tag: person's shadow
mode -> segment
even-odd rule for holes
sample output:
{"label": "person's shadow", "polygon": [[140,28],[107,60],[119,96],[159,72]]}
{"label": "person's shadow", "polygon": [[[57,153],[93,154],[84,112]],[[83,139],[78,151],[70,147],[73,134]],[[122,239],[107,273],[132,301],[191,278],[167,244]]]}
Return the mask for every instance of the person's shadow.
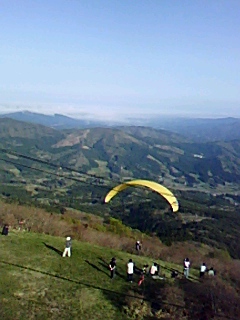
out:
{"label": "person's shadow", "polygon": [[63,252],[52,246],[47,244],[44,242],[43,243],[45,246],[46,247],[51,250],[52,250],[58,254],[58,255],[62,256],[62,254]]}
{"label": "person's shadow", "polygon": [[136,266],[134,266],[134,274],[141,275],[142,273],[142,269],[141,269]]}
{"label": "person's shadow", "polygon": [[85,260],[86,263],[98,271],[103,273],[107,275],[108,277],[108,273],[102,270],[97,266],[87,260]]}

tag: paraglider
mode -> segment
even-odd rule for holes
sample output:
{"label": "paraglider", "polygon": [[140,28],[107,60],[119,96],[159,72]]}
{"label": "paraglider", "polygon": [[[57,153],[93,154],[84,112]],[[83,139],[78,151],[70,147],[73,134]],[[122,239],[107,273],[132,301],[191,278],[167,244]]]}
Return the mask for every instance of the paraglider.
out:
{"label": "paraglider", "polygon": [[153,190],[158,193],[167,200],[170,205],[171,205],[173,212],[177,212],[179,208],[179,204],[178,201],[171,191],[165,187],[155,182],[147,180],[133,180],[131,181],[125,182],[115,187],[111,190],[108,193],[105,198],[104,202],[107,203],[116,195],[120,192],[131,186],[136,187],[147,187]]}

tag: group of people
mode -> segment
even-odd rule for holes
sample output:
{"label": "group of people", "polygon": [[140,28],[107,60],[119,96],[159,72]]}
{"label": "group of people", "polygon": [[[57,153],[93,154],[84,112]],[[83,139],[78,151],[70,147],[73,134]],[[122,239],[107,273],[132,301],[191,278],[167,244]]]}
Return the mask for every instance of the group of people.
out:
{"label": "group of people", "polygon": [[[160,271],[160,267],[155,261],[149,269],[149,265],[145,265],[140,269],[137,267],[136,266],[132,259],[129,259],[126,266],[127,280],[127,281],[131,283],[133,282],[134,274],[138,274],[139,276],[138,285],[141,285],[143,282],[145,278],[145,275],[148,274],[154,278],[154,276],[158,275]],[[117,267],[116,263],[116,259],[114,256],[109,263],[110,277],[112,280],[115,276],[116,272],[116,267]]]}
{"label": "group of people", "polygon": [[[208,269],[205,263],[202,263],[200,267],[199,276],[201,278],[203,278],[206,273],[210,276],[212,276],[216,275],[216,271],[212,267]],[[189,276],[190,265],[191,265],[189,258],[185,258],[183,264],[184,270],[184,274],[185,278],[188,278]]]}
{"label": "group of people", "polygon": [[201,267],[200,265],[200,270],[199,277],[202,278],[203,278],[206,273],[210,276],[214,276],[216,273],[216,271],[212,268],[214,267],[212,267],[208,269],[205,263],[202,263]]}
{"label": "group of people", "polygon": [[[149,274],[153,279],[160,274],[160,267],[155,261],[149,269],[149,265],[144,265],[142,269],[137,268],[135,264],[132,259],[129,259],[127,266],[127,281],[131,282],[133,281],[134,273],[140,274],[140,277],[138,283],[140,286],[144,280],[146,274]],[[214,276],[217,272],[212,267],[208,269],[205,263],[202,263],[200,267],[199,278],[203,278],[206,273],[210,276]],[[65,256],[71,257],[72,240],[69,235],[66,240],[65,248],[63,252],[62,257],[67,257]],[[189,277],[190,266],[191,264],[189,258],[185,258],[183,262],[183,273],[185,278],[188,279]],[[116,272],[116,259],[114,256],[109,263],[110,277],[112,280],[115,276]],[[179,274],[177,270],[173,270],[171,274],[171,278],[177,278]],[[141,245],[140,241],[137,241],[135,247],[138,253],[141,249]],[[6,230],[5,232],[3,228],[2,234],[5,234]],[[8,228],[7,231],[8,233]]]}

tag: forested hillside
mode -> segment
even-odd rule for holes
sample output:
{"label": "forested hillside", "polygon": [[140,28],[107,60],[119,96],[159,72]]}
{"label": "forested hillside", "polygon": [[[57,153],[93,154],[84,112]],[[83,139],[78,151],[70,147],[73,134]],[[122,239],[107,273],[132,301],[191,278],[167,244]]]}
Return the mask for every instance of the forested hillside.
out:
{"label": "forested hillside", "polygon": [[[8,119],[1,120],[0,141],[1,150],[0,161],[1,178],[0,193],[5,199],[42,207],[62,213],[68,208],[80,209],[104,217],[112,216],[121,219],[128,225],[157,236],[169,245],[175,241],[195,240],[228,250],[233,257],[239,257],[238,239],[239,235],[238,219],[240,198],[239,193],[240,171],[240,141],[195,143],[183,137],[167,131],[141,127],[97,128],[61,131],[39,125],[31,124]],[[168,203],[148,189],[130,189],[121,193],[108,204],[103,204],[104,197],[111,188],[123,181],[133,179],[146,179],[161,183],[173,191],[180,203],[180,209],[178,215],[170,215]]]}

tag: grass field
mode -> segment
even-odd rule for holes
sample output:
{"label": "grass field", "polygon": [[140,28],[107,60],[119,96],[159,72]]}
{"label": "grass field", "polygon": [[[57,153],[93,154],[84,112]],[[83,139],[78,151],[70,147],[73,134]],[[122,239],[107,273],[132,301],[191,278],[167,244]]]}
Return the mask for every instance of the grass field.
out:
{"label": "grass field", "polygon": [[[124,252],[117,252],[113,250],[96,246],[86,243],[78,242],[73,240],[72,258],[63,258],[61,254],[64,248],[65,239],[41,234],[20,232],[12,232],[7,236],[0,236],[1,267],[0,284],[0,296],[1,318],[6,320],[11,319],[45,319],[112,319],[129,319],[122,309],[130,292],[141,293],[141,289],[137,286],[137,274],[133,284],[126,282],[126,264],[131,256],[139,268],[146,263],[150,265],[153,261],[146,257],[131,255]],[[108,263],[114,255],[117,260],[117,275],[113,281],[109,276]],[[161,266],[168,268],[174,267],[161,261]],[[170,278],[170,273],[169,269],[163,269],[166,276]]]}

